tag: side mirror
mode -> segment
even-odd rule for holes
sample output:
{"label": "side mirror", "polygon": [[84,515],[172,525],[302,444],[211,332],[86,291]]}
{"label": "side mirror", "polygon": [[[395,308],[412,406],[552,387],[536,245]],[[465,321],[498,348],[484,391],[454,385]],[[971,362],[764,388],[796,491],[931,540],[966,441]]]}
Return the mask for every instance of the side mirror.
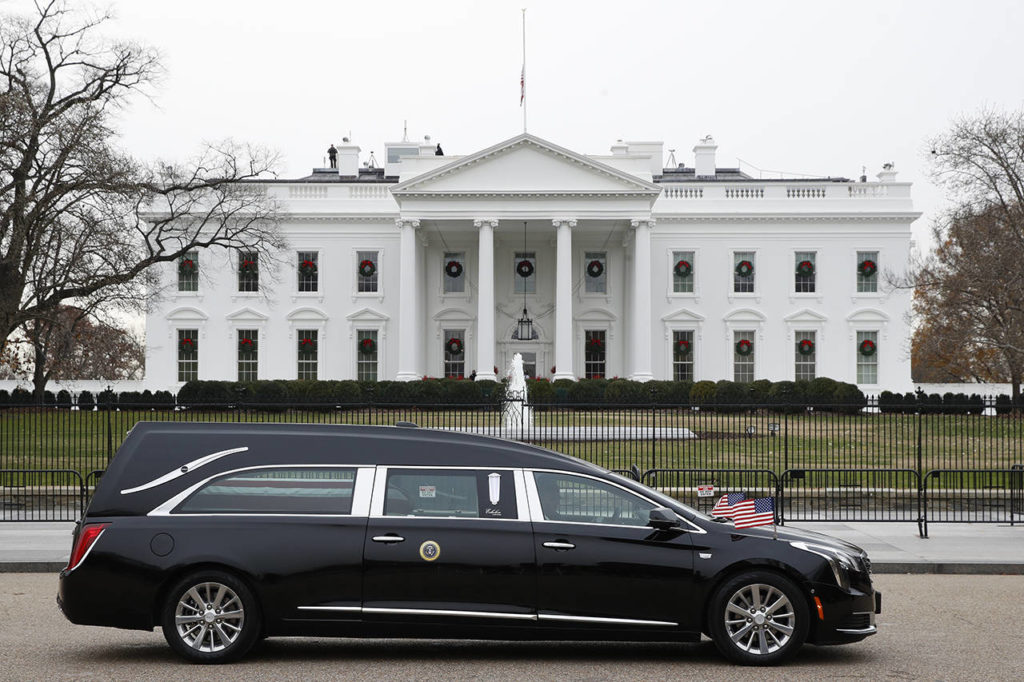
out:
{"label": "side mirror", "polygon": [[649,514],[649,520],[647,525],[656,529],[663,530],[679,527],[681,523],[678,517],[672,510],[663,507],[659,507],[651,510]]}

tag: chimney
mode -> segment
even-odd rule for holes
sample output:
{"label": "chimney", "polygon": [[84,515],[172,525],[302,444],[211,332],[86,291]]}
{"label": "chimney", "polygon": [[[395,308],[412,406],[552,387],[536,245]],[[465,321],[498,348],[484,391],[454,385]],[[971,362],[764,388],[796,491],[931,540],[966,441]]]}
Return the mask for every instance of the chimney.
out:
{"label": "chimney", "polygon": [[625,143],[620,139],[611,146],[611,153],[614,155],[623,155],[628,153],[629,149],[629,145]]}
{"label": "chimney", "polygon": [[877,176],[879,182],[885,184],[890,184],[895,182],[895,177],[897,173],[894,168],[894,162],[888,162],[883,165],[883,170],[878,173]]}
{"label": "chimney", "polygon": [[716,155],[717,145],[712,137],[709,135],[703,138],[693,149],[695,157],[695,177],[700,178],[714,178],[716,174]]}
{"label": "chimney", "polygon": [[344,137],[342,143],[336,146],[338,152],[337,157],[339,174],[344,177],[357,177],[359,169],[359,159],[360,147],[351,142],[348,137]]}

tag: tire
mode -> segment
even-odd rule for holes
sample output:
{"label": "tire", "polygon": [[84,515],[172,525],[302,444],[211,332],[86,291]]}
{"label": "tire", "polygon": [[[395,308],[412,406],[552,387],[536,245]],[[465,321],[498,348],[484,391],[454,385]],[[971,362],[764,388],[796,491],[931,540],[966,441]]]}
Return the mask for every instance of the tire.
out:
{"label": "tire", "polygon": [[776,665],[792,658],[806,640],[810,618],[808,603],[802,591],[793,581],[782,575],[771,571],[756,570],[742,573],[730,578],[715,591],[709,603],[708,620],[709,633],[716,647],[722,655],[731,661],[745,665]]}
{"label": "tire", "polygon": [[249,588],[235,576],[224,571],[208,570],[190,574],[178,582],[169,590],[161,612],[161,624],[166,641],[174,651],[191,662],[209,664],[225,663],[237,660],[246,654],[258,640],[261,634],[261,613],[255,598]]}

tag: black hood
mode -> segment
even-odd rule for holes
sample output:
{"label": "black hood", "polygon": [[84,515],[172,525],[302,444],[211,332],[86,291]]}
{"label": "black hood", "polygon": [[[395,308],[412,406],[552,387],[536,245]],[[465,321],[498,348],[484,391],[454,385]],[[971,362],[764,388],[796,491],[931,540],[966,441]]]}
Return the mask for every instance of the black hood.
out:
{"label": "black hood", "polygon": [[742,529],[731,529],[732,523],[720,524],[736,534],[767,539],[771,539],[775,537],[780,541],[788,542],[793,541],[801,541],[838,548],[858,556],[867,554],[859,547],[851,543],[819,532],[782,526],[776,526],[774,533],[772,526],[767,526]]}

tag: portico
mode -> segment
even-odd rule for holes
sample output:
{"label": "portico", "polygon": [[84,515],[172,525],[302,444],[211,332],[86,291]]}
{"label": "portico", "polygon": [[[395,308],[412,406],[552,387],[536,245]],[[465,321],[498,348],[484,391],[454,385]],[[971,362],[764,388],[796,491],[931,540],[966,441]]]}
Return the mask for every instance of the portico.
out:
{"label": "portico", "polygon": [[[584,343],[609,355],[609,364],[639,381],[653,378],[650,298],[652,207],[660,192],[659,186],[524,133],[493,147],[406,180],[391,189],[400,209],[400,266],[403,276],[399,305],[399,380],[412,380],[429,373],[423,365],[424,307],[431,304],[472,314],[465,341],[466,373],[475,368],[477,379],[496,379],[513,352],[522,352],[537,376],[572,380],[586,374]],[[468,281],[463,293],[437,304],[423,295],[433,289],[432,265],[444,259],[425,257],[426,252],[438,251],[460,258]],[[614,275],[602,279],[603,291],[591,291],[583,256],[589,253]],[[524,306],[535,321],[536,339],[512,339],[512,329]],[[608,351],[610,341],[628,336],[629,358],[618,347]],[[601,344],[587,339],[589,320],[596,320]],[[532,272],[525,278],[516,266],[529,261]],[[435,339],[441,339],[442,327],[438,325]]]}

